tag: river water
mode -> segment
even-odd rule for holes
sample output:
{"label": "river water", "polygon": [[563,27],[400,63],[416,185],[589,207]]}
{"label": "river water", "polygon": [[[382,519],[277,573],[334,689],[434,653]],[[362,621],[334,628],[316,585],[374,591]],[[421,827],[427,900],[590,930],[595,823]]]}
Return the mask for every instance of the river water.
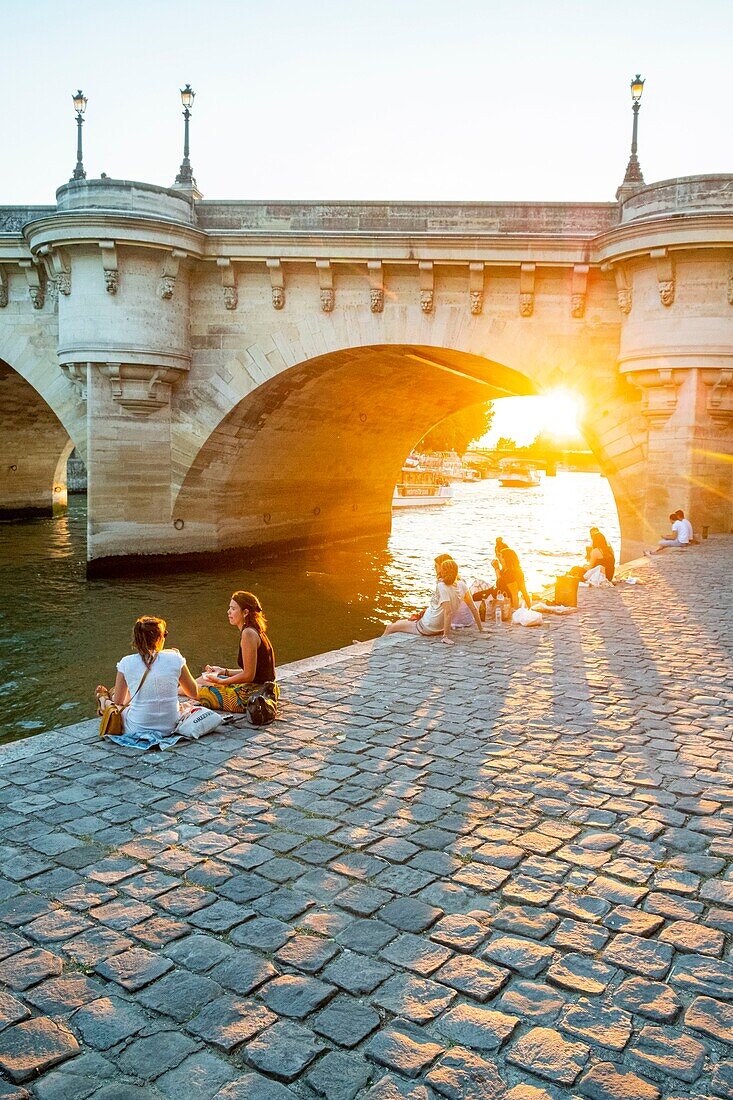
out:
{"label": "river water", "polygon": [[590,525],[601,527],[619,554],[618,516],[608,481],[596,474],[560,473],[531,489],[502,489],[495,479],[456,485],[453,504],[441,507],[396,512],[389,541],[361,542],[289,555],[244,569],[231,562],[183,572],[152,571],[143,577],[87,580],[85,574],[86,498],[72,495],[67,514],[54,519],[0,523],[0,740],[15,739],[92,716],[95,683],[113,684],[116,661],[129,650],[132,621],[141,614],[156,614],[168,620],[171,643],[184,653],[195,676],[206,661],[234,665],[239,637],[227,623],[225,612],[233,589],[255,590],[264,605],[279,664],[378,636],[384,622],[425,606],[435,583],[431,559],[443,550],[454,554],[465,580],[492,575],[493,540],[500,535],[519,552],[530,590],[536,590],[582,559]]}

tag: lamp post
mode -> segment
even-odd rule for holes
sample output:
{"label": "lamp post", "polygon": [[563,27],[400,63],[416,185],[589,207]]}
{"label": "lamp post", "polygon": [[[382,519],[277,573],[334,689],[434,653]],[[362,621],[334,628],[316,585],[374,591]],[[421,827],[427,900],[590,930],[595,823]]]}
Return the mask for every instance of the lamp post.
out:
{"label": "lamp post", "polygon": [[184,129],[184,142],[183,159],[175,183],[186,187],[195,186],[189,155],[189,123],[195,95],[189,83],[180,92],[183,107]]}
{"label": "lamp post", "polygon": [[82,134],[83,118],[87,104],[87,99],[80,89],[73,97],[74,110],[76,110],[77,132],[77,161],[71,180],[78,180],[86,178],[86,173],[84,169],[82,158]]}
{"label": "lamp post", "polygon": [[637,152],[638,118],[641,99],[645,82],[639,73],[632,79],[630,87],[632,100],[633,121],[631,153],[622,187],[628,186],[633,187],[644,184],[644,180],[639,163]]}

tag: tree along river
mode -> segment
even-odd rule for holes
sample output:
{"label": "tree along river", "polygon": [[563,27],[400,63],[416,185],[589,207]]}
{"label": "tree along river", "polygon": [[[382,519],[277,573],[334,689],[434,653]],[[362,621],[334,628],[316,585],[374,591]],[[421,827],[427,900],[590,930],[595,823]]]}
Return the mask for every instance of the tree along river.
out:
{"label": "tree along river", "polygon": [[384,622],[425,607],[434,586],[433,557],[444,550],[453,553],[467,582],[476,577],[491,577],[494,538],[501,535],[520,555],[530,591],[537,590],[583,558],[589,526],[596,525],[607,534],[618,556],[620,539],[617,513],[609,483],[597,474],[561,473],[530,489],[504,489],[494,479],[456,485],[453,504],[425,509],[405,509],[395,514],[390,539],[363,541],[287,555],[251,566],[213,560],[205,570],[151,571],[142,576],[89,580],[85,579],[86,499],[72,495],[67,513],[55,519],[0,522],[0,740],[14,739],[75,722],[94,715],[93,687],[99,682],[112,686],[117,660],[130,650],[131,626],[138,615],[155,614],[168,620],[170,644],[182,650],[195,676],[206,661],[234,665],[239,637],[226,621],[226,609],[233,589],[255,590],[265,608],[279,665],[379,635]]}

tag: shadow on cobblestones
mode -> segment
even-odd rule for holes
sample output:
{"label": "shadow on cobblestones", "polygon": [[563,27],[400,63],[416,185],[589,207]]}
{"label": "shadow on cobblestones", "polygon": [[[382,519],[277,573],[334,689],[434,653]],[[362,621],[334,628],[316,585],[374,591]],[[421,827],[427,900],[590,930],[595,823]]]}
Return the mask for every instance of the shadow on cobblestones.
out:
{"label": "shadow on cobblestones", "polygon": [[483,637],[461,636],[453,650],[407,637],[357,650],[339,662],[294,672],[285,685],[283,714],[271,728],[232,730],[163,754],[140,755],[94,740],[93,726],[3,750],[0,778],[0,983],[0,1097],[263,1100],[397,1100],[529,1100],[733,1097],[733,872],[733,772],[730,664],[720,623],[733,624],[733,599],[718,585],[710,608],[700,608],[696,596],[711,567],[725,571],[731,544],[720,541],[698,556],[669,555],[644,567],[644,587],[586,593],[579,614],[532,631],[495,627]]}

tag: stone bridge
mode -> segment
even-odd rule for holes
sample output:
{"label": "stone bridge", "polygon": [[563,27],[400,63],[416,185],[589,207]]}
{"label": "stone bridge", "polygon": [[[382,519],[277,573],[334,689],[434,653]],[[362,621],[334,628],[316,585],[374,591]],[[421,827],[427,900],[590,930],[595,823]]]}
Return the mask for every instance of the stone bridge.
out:
{"label": "stone bridge", "polygon": [[392,488],[405,455],[427,430],[448,414],[489,399],[569,387],[585,399],[585,436],[611,482],[619,512],[625,558],[667,526],[667,512],[680,506],[714,531],[730,531],[733,474],[733,176],[694,176],[639,187],[616,203],[406,203],[201,201],[187,191],[111,179],[73,181],[58,190],[56,207],[0,207],[0,512],[49,511],[65,500],[65,459],[75,445],[89,466],[89,569],[117,569],[123,557],[295,546],[384,532],[390,525]]}

